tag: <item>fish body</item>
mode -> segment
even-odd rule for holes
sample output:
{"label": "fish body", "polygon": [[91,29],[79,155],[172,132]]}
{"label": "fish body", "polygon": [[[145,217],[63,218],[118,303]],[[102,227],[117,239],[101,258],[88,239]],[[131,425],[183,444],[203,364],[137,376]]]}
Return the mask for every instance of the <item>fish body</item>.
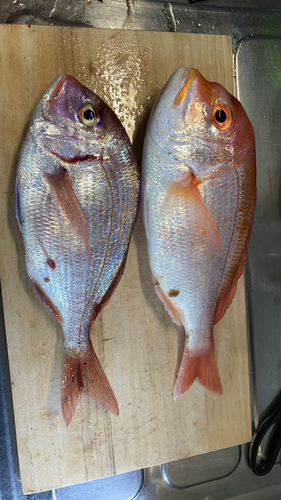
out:
{"label": "fish body", "polygon": [[235,294],[237,281],[243,271],[253,220],[256,197],[256,172],[254,131],[241,104],[219,84],[209,82],[194,68],[180,68],[169,79],[153,107],[146,132],[143,155],[142,176],[142,193],[143,214],[150,264],[155,290],[174,322],[184,327],[186,334],[185,348],[174,390],[175,398],[187,390],[196,378],[212,392],[222,393],[222,386],[216,365],[213,337],[213,325],[221,319]]}
{"label": "fish body", "polygon": [[81,84],[72,76],[60,74],[48,88],[34,112],[19,154],[16,187],[16,205],[17,218],[24,242],[27,273],[40,297],[62,324],[64,336],[64,353],[62,389],[62,406],[65,423],[69,423],[83,391],[115,414],[119,413],[117,400],[95,353],[89,336],[92,323],[111,296],[123,272],[129,243],[137,212],[139,193],[139,177],[133,149],[124,128],[114,113],[101,98]]}

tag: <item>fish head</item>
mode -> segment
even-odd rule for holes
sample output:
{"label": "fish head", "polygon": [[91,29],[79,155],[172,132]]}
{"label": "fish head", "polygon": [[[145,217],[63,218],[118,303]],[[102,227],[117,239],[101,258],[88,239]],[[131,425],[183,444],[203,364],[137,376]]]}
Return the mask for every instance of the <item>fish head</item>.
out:
{"label": "fish head", "polygon": [[207,81],[196,68],[179,68],[170,78],[163,89],[156,104],[157,112],[153,116],[150,126],[151,136],[158,137],[158,143],[162,149],[169,151],[169,155],[176,159],[179,171],[187,167],[196,175],[201,175],[219,168],[229,160],[233,161],[233,155],[237,155],[236,160],[241,163],[245,159],[255,155],[255,145],[253,128],[240,102],[221,85],[217,83]]}
{"label": "fish head", "polygon": [[44,110],[45,116],[48,116],[55,121],[62,119],[67,120],[79,130],[84,130],[87,134],[93,125],[101,126],[104,114],[105,104],[96,94],[77,81],[73,76],[67,75],[62,75],[54,87],[51,93]]}
{"label": "fish head", "polygon": [[121,128],[124,134],[123,127],[114,113],[100,97],[82,84],[71,75],[60,75],[53,82],[47,90],[36,109],[31,122],[32,133],[49,152],[66,161],[75,162],[86,157],[100,159],[103,155],[107,145],[112,139],[112,135],[116,131],[120,133]]}

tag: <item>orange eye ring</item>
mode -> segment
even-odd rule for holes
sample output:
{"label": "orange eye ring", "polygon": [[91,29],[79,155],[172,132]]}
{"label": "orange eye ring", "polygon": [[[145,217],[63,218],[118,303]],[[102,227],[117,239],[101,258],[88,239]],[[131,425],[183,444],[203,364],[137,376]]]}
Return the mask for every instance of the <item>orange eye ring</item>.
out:
{"label": "orange eye ring", "polygon": [[215,127],[220,130],[223,131],[227,130],[231,125],[233,120],[231,111],[229,107],[222,103],[220,103],[215,106],[212,113],[212,121]]}

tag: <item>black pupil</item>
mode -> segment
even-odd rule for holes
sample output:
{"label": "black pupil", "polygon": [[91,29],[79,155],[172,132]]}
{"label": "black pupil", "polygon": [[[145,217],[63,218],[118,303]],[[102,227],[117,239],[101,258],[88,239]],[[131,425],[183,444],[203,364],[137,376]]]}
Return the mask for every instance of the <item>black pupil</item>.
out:
{"label": "black pupil", "polygon": [[83,114],[85,120],[89,121],[93,121],[95,119],[95,115],[94,111],[90,108],[88,109],[86,109]]}
{"label": "black pupil", "polygon": [[224,123],[226,121],[227,117],[227,116],[224,110],[222,109],[218,109],[220,110],[217,110],[215,114],[215,118],[218,123]]}

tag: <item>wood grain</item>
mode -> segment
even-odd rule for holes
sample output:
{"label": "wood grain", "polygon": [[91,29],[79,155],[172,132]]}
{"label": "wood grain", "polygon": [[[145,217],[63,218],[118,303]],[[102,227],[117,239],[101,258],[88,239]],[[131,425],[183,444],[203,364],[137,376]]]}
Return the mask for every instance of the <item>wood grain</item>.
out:
{"label": "wood grain", "polygon": [[233,76],[231,42],[229,37],[203,35],[47,27],[1,25],[0,30],[1,57],[0,62],[1,96],[0,147],[1,174],[0,225],[0,267],[19,456],[23,490],[26,494],[68,485],[203,453],[249,441],[251,437],[247,340],[243,277],[240,281],[235,299],[225,316],[215,328],[216,355],[224,391],[223,396],[212,395],[196,381],[189,391],[173,402],[173,387],[183,347],[183,330],[174,325],[154,292],[149,270],[143,226],[140,217],[134,231],[124,276],[110,302],[97,319],[91,330],[92,341],[119,402],[121,416],[115,417],[84,395],[68,429],[63,423],[60,402],[62,339],[61,327],[33,290],[25,272],[23,243],[15,220],[14,193],[17,154],[33,109],[54,77],[60,73],[70,73],[105,99],[118,115],[129,133],[140,156],[146,121],[154,98],[174,70],[183,66],[195,66],[209,80],[218,81],[233,93]]}

